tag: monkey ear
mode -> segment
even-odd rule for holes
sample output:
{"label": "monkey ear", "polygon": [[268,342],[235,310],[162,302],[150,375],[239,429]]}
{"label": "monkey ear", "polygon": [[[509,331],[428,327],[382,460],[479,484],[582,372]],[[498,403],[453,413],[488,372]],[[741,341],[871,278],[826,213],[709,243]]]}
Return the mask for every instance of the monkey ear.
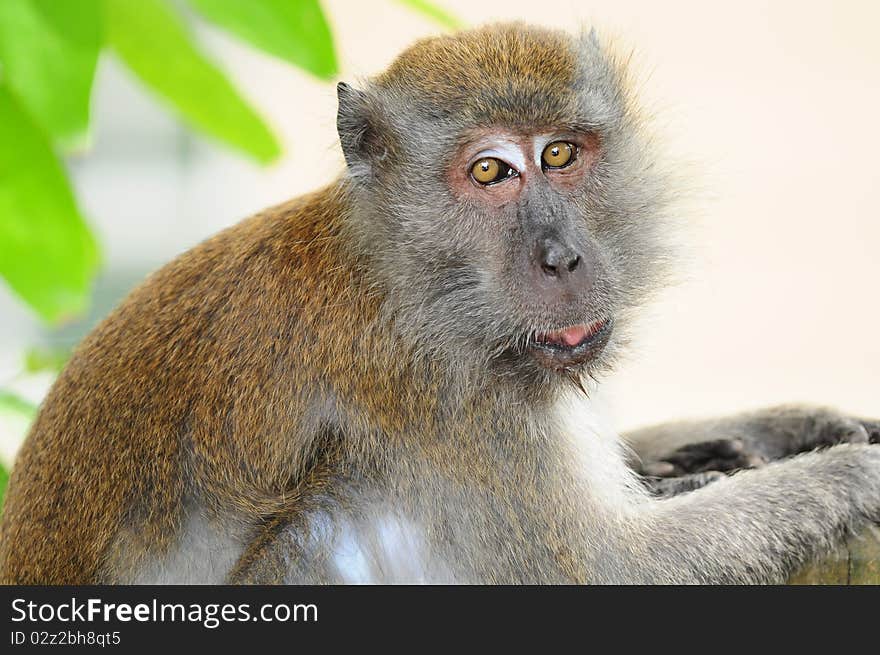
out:
{"label": "monkey ear", "polygon": [[372,104],[367,93],[357,89],[344,82],[339,82],[337,86],[338,105],[337,130],[345,159],[351,173],[356,177],[364,177],[371,174],[377,161],[383,157],[386,151],[380,139],[376,108]]}

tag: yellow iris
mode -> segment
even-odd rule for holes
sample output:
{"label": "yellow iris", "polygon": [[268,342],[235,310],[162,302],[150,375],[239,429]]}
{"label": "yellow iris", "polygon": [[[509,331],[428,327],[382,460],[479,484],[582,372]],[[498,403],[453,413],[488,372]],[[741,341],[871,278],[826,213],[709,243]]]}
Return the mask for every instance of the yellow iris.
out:
{"label": "yellow iris", "polygon": [[552,168],[560,168],[566,166],[572,161],[574,154],[574,148],[572,144],[564,141],[557,141],[547,145],[542,154],[542,159],[545,165]]}
{"label": "yellow iris", "polygon": [[487,184],[497,179],[499,175],[500,169],[499,160],[492,158],[483,158],[474,163],[471,171],[472,175],[476,181],[482,184]]}

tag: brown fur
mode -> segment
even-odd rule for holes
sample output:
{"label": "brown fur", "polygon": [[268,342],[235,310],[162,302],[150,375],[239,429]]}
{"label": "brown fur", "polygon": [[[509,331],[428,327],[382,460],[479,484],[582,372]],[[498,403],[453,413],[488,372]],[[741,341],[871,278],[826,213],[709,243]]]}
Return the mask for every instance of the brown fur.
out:
{"label": "brown fur", "polygon": [[[389,430],[416,414],[430,413],[431,394],[406,393],[405,375],[394,356],[367,329],[378,301],[353,273],[338,219],[345,208],[345,188],[341,184],[264,212],[208,240],[150,277],[83,342],[48,396],[15,464],[3,517],[0,553],[2,581],[18,583],[86,583],[102,579],[110,546],[122,526],[135,525],[140,549],[126,548],[127,567],[135,565],[148,549],[166,549],[179,527],[183,503],[189,497],[201,497],[213,511],[234,512],[250,520],[282,513],[299,499],[295,491],[319,444],[307,441],[312,432],[298,430],[311,385],[324,383],[358,406],[376,427]],[[403,393],[407,402],[392,402]]]}
{"label": "brown fur", "polygon": [[576,70],[575,53],[571,51],[569,38],[561,32],[532,27],[527,30],[520,23],[489,26],[458,34],[453,38],[446,36],[424,39],[402,53],[388,69],[376,79],[377,84],[388,90],[411,94],[415,90],[418,97],[429,98],[433,107],[451,107],[465,118],[476,117],[484,124],[499,123],[522,124],[525,116],[516,102],[524,100],[535,105],[535,111],[527,113],[529,125],[544,123],[557,126],[571,113],[570,90]]}

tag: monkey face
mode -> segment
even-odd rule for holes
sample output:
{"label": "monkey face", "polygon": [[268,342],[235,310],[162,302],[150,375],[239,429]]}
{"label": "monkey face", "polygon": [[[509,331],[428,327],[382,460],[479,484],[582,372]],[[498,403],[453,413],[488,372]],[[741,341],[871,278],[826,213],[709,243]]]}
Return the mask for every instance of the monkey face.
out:
{"label": "monkey face", "polygon": [[483,271],[518,310],[523,324],[521,350],[549,370],[567,370],[595,359],[607,344],[613,326],[612,316],[605,313],[602,300],[607,294],[608,266],[575,201],[601,155],[598,135],[589,131],[555,130],[549,127],[519,131],[500,127],[480,128],[467,136],[446,169],[447,186],[459,203],[470,206],[469,212],[483,217],[485,223],[493,227],[492,232],[484,234],[487,270]]}
{"label": "monkey face", "polygon": [[592,35],[577,39],[560,32],[508,24],[418,42],[362,92],[340,84],[339,131],[354,196],[351,227],[379,285],[387,290],[389,313],[402,338],[419,352],[459,364],[461,370],[501,371],[504,377],[549,382],[569,374],[591,373],[608,361],[625,334],[630,309],[640,304],[657,285],[666,253],[660,225],[668,200],[665,184],[624,85],[623,69]]}

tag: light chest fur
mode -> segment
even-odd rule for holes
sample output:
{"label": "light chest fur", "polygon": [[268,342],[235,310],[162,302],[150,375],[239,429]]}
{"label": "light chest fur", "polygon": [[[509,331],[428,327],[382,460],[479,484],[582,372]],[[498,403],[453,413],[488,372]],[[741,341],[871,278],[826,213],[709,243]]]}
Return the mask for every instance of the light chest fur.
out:
{"label": "light chest fur", "polygon": [[[366,486],[342,484],[300,520],[287,525],[279,539],[286,554],[284,583],[307,583],[319,580],[341,583],[465,583],[503,580],[513,576],[528,580],[528,569],[548,570],[542,534],[531,534],[525,526],[546,526],[556,540],[601,546],[601,529],[591,539],[579,533],[603,522],[622,520],[634,511],[643,497],[622,457],[622,446],[614,433],[605,424],[595,404],[574,392],[559,399],[550,422],[559,450],[559,460],[568,466],[567,478],[580,492],[548,514],[540,504],[531,502],[557,490],[525,489],[513,479],[506,489],[502,475],[485,490],[440,474],[408,485],[404,475]],[[132,581],[142,583],[177,581],[214,583],[223,582],[246,547],[247,533],[210,521],[194,510],[183,526],[177,544],[164,556],[150,559]],[[504,461],[481,463],[504,468]],[[592,554],[580,551],[577,556],[588,560]],[[484,553],[480,561],[473,560],[473,553]],[[397,467],[405,470],[407,462],[398,462]]]}

